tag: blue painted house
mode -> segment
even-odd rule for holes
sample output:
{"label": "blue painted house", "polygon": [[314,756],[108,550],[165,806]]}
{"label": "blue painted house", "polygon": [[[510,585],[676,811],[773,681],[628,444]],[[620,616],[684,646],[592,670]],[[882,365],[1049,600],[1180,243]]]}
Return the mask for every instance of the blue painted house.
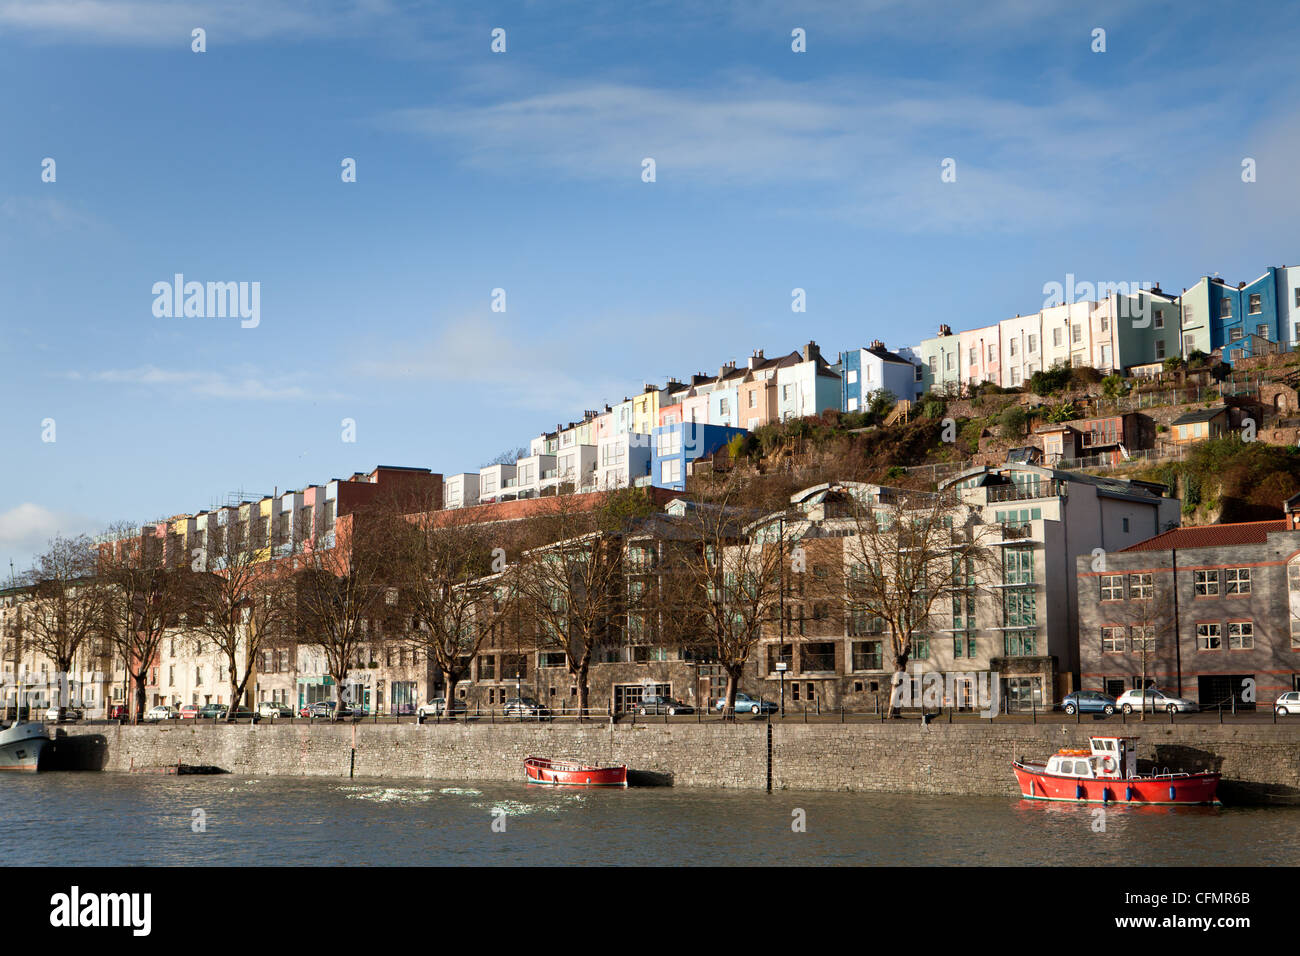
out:
{"label": "blue painted house", "polygon": [[681,422],[657,427],[652,431],[651,485],[683,492],[689,463],[713,454],[728,443],[734,436],[746,434],[746,430],[742,428],[693,422]]}
{"label": "blue painted house", "polygon": [[890,392],[898,399],[915,399],[924,387],[917,374],[918,366],[904,356],[889,351],[879,339],[867,347],[840,353],[841,393],[840,410],[846,412],[861,411],[869,404],[872,394],[881,390]]}
{"label": "blue painted house", "polygon": [[1183,345],[1184,355],[1196,350],[1207,352],[1221,350],[1225,360],[1246,357],[1271,349],[1268,344],[1289,341],[1291,330],[1284,327],[1287,309],[1279,309],[1279,286],[1286,295],[1287,279],[1286,270],[1271,267],[1262,275],[1253,281],[1231,286],[1219,278],[1203,277],[1182,295]]}

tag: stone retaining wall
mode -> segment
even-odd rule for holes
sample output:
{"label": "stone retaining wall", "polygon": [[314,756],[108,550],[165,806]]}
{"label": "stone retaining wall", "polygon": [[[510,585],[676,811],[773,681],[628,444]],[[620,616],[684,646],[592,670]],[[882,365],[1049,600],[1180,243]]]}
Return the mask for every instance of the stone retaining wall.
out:
{"label": "stone retaining wall", "polygon": [[[1089,724],[881,724],[771,724],[759,721],[743,720],[735,724],[499,725],[482,724],[198,725],[121,726],[73,728],[57,740],[46,766],[50,769],[96,769],[125,772],[180,763],[214,765],[237,774],[302,775],[521,781],[523,759],[528,755],[565,756],[629,765],[634,783],[750,789],[772,789],[879,791],[1013,796],[1018,792],[1009,763],[1014,757],[1043,757],[1064,746],[1086,746]],[[1223,775],[1222,797],[1229,802],[1300,802],[1300,726],[1277,725],[1153,724],[1122,729],[1140,736],[1138,757],[1157,767],[1184,770],[1218,769]]]}

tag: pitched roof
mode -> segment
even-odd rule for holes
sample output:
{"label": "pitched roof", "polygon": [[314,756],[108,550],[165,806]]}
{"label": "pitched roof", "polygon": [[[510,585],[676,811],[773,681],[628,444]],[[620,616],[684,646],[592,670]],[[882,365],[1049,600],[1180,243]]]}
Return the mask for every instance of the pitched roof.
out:
{"label": "pitched roof", "polygon": [[1225,414],[1228,410],[1227,406],[1216,406],[1212,408],[1190,411],[1173,420],[1171,424],[1176,425],[1211,421],[1220,415]]}
{"label": "pitched roof", "polygon": [[1249,544],[1264,544],[1268,533],[1288,530],[1288,522],[1285,518],[1268,520],[1173,529],[1121,550],[1126,552],[1230,546]]}

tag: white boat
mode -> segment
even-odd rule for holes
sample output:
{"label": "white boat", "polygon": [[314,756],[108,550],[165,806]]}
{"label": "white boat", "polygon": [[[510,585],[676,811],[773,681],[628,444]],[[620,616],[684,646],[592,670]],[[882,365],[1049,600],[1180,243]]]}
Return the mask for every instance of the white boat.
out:
{"label": "white boat", "polygon": [[0,771],[19,771],[34,772],[38,770],[38,765],[41,754],[50,741],[44,722],[15,722],[7,728],[0,730]]}

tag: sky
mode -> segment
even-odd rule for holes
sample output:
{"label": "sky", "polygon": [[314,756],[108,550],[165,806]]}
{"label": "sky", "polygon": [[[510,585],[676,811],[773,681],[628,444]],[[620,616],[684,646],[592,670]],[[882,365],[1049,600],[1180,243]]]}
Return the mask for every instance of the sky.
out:
{"label": "sky", "polygon": [[[1235,282],[1299,261],[1300,75],[1292,68],[1300,24],[1282,4],[1253,4],[1244,17],[1219,4],[993,0],[989,4],[918,5],[909,0],[398,3],[393,0],[0,0],[0,572],[25,569],[50,538],[207,509],[233,493],[281,492],[389,464],[468,472],[542,432],[665,380],[817,342],[828,358],[879,338],[892,348],[915,344],[945,323],[959,330],[1038,310],[1048,282],[1151,282],[1175,292],[1210,274]],[[191,281],[258,283],[257,317],[165,314],[154,288],[180,274]],[[806,313],[791,312],[793,289],[805,289]]]}

